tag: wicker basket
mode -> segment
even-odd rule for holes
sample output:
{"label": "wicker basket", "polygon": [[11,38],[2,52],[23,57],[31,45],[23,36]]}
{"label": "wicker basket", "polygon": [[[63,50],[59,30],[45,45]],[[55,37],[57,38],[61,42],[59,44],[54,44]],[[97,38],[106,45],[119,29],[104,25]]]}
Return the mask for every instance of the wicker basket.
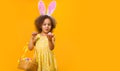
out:
{"label": "wicker basket", "polygon": [[27,57],[25,56],[28,51],[29,51],[28,47],[28,43],[24,48],[24,53],[22,57],[18,60],[18,68],[26,71],[37,71],[38,65],[36,61],[35,57],[36,59],[35,55],[36,57],[36,54],[34,54],[33,58]]}
{"label": "wicker basket", "polygon": [[[19,61],[18,68],[26,71],[37,71],[37,67],[38,65],[36,64],[38,63],[33,60],[27,60],[23,58],[22,57]],[[27,59],[28,59],[28,58],[27,57]]]}

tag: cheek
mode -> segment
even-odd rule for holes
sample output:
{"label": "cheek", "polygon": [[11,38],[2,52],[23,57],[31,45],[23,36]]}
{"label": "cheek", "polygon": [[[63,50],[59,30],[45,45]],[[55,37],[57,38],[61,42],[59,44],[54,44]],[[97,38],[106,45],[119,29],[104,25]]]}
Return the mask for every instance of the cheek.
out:
{"label": "cheek", "polygon": [[45,26],[42,26],[42,29],[45,29]]}
{"label": "cheek", "polygon": [[52,26],[49,26],[49,28],[50,30]]}

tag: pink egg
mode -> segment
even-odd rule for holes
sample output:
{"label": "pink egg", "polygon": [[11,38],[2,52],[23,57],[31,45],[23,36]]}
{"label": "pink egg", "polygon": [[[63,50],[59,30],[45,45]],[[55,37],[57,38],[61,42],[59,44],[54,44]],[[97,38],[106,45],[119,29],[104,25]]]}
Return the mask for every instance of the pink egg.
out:
{"label": "pink egg", "polygon": [[52,35],[51,31],[50,33],[49,31],[48,35]]}

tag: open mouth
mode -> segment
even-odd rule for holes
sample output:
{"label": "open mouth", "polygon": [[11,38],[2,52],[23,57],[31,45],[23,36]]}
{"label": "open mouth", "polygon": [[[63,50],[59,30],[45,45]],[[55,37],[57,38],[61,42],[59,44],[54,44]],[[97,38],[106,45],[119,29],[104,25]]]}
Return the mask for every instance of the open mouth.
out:
{"label": "open mouth", "polygon": [[44,29],[47,31],[49,31],[49,29]]}

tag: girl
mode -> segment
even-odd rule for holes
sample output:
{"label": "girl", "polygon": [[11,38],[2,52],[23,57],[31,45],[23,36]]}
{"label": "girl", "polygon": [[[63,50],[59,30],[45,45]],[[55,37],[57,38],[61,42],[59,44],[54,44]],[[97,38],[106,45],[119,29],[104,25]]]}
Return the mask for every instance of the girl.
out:
{"label": "girl", "polygon": [[56,25],[55,20],[50,16],[46,15],[42,15],[36,19],[35,23],[36,29],[37,27],[38,32],[33,32],[28,46],[29,50],[33,50],[31,49],[35,48],[36,56],[36,60],[38,63],[38,67],[37,71],[56,71],[56,64],[53,52],[51,51],[53,50],[55,45],[54,46],[55,39],[54,35],[51,33],[55,27]]}

